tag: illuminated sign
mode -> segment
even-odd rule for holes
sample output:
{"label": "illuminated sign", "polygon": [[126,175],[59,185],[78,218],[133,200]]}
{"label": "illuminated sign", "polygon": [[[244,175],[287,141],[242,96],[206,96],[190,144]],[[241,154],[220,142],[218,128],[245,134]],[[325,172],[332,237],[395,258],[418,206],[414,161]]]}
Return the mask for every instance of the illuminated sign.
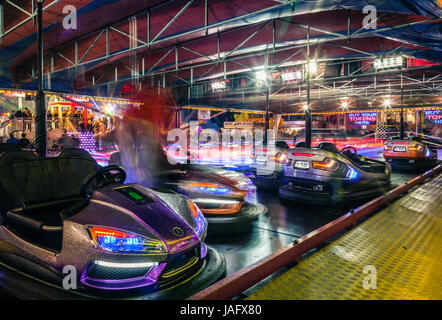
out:
{"label": "illuminated sign", "polygon": [[424,111],[424,114],[425,118],[435,123],[436,124],[442,124],[442,115],[441,110],[427,110],[429,111]]}
{"label": "illuminated sign", "polygon": [[142,205],[146,203],[153,203],[154,201],[153,199],[137,190],[137,189],[130,187],[119,187],[121,188],[117,188],[113,189],[115,190],[123,195],[138,205]]}
{"label": "illuminated sign", "polygon": [[400,56],[398,57],[391,57],[382,59],[378,59],[373,62],[374,66],[376,70],[380,70],[394,68],[398,68],[405,67],[406,65],[406,59],[403,58],[405,57]]}
{"label": "illuminated sign", "polygon": [[371,112],[369,113],[349,113],[348,115],[349,121],[355,124],[356,125],[372,125],[376,124],[377,120],[377,113],[375,112]]}
{"label": "illuminated sign", "polygon": [[227,85],[226,81],[214,81],[216,82],[212,82],[211,85],[212,91],[223,91],[227,89]]}
{"label": "illuminated sign", "polygon": [[211,114],[210,110],[198,110],[198,120],[209,120],[211,116]]}

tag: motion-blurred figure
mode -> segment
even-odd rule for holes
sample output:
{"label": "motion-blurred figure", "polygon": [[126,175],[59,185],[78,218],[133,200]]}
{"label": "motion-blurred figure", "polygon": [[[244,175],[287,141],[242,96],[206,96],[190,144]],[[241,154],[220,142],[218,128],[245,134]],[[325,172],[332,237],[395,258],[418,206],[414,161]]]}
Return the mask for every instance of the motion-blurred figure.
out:
{"label": "motion-blurred figure", "polygon": [[175,104],[168,94],[158,94],[157,90],[150,89],[141,91],[137,93],[133,91],[127,95],[128,98],[141,103],[141,105],[131,105],[125,112],[122,120],[120,120],[117,126],[117,138],[120,150],[120,160],[128,175],[127,181],[142,184],[151,187],[157,186],[158,184],[154,177],[160,171],[167,170],[170,166],[167,157],[162,148],[165,142],[165,127],[170,124],[173,118],[173,112],[167,107]]}

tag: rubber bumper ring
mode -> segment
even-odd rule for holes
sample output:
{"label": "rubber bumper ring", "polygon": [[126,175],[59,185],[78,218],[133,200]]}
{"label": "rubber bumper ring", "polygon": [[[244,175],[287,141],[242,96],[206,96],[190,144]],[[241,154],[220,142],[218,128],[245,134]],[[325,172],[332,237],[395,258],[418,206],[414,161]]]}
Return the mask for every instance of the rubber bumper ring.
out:
{"label": "rubber bumper ring", "polygon": [[207,215],[206,219],[208,222],[208,237],[220,235],[232,234],[248,232],[251,230],[251,223],[259,218],[260,215],[265,214],[268,210],[266,206],[261,204],[254,204],[246,203],[242,208],[237,214],[227,215],[221,215],[217,216],[213,215]]}
{"label": "rubber bumper ring", "polygon": [[262,177],[256,177],[252,179],[252,180],[254,184],[257,188],[259,190],[277,190],[282,180],[282,177],[280,177],[273,179]]}
{"label": "rubber bumper ring", "polygon": [[44,281],[18,271],[0,264],[0,270],[3,275],[0,284],[4,293],[15,298],[30,300],[36,299],[41,300],[67,300],[90,299],[116,299],[120,298],[136,300],[183,300],[198,292],[222,278],[226,275],[226,261],[224,255],[219,252],[215,249],[207,245],[207,252],[204,269],[193,279],[173,288],[163,291],[150,293],[145,295],[128,295],[124,293],[120,296],[116,295],[116,291],[112,291],[112,295],[96,296],[77,292],[74,290],[66,290],[59,286]]}

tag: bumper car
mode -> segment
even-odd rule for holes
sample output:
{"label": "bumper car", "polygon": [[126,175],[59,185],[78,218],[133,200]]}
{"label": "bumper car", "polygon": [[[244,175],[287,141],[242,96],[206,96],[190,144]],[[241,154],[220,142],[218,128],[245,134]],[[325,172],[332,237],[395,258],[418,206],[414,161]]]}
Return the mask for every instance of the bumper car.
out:
{"label": "bumper car", "polygon": [[298,146],[287,151],[287,162],[284,169],[284,178],[279,190],[280,197],[285,199],[321,205],[351,203],[372,198],[388,190],[390,184],[391,168],[387,163],[357,155],[357,150],[352,147],[346,147],[340,153],[333,143],[320,143],[317,148],[307,148]]}
{"label": "bumper car", "polygon": [[406,170],[424,170],[433,167],[437,164],[437,149],[432,147],[417,137],[413,137],[406,139],[392,138],[384,143],[384,150],[383,155],[385,160],[390,164],[393,169]]}
{"label": "bumper car", "polygon": [[[273,156],[267,155],[267,150],[262,150],[262,155],[254,155],[254,166],[252,170],[253,175],[250,178],[258,189],[263,190],[273,190],[278,188],[282,180],[283,176],[283,165],[287,158],[286,153],[289,148],[288,144],[284,141],[275,141],[275,153]],[[267,165],[270,161],[274,161],[274,169],[266,169]]]}
{"label": "bumper car", "polygon": [[225,257],[203,243],[206,236],[207,226],[206,220],[196,205],[184,195],[157,191],[135,184],[124,184],[126,176],[124,169],[118,166],[99,167],[96,162],[86,151],[77,149],[66,149],[54,158],[39,158],[30,151],[4,152],[0,155],[0,287],[7,293],[20,298],[35,299],[129,298],[142,299],[183,299],[216,281],[226,273]]}
{"label": "bumper car", "polygon": [[[169,190],[186,196],[192,200],[202,212],[208,223],[208,232],[209,236],[224,234],[242,233],[250,230],[252,222],[257,219],[262,214],[267,213],[267,208],[263,205],[256,203],[252,200],[255,193],[256,189],[251,180],[239,172],[226,170],[219,168],[202,165],[186,164],[180,164],[170,165],[166,157],[163,162],[165,169],[157,172],[150,172],[154,175],[155,187],[159,190]],[[110,158],[110,164],[122,164],[119,152],[112,154]]]}

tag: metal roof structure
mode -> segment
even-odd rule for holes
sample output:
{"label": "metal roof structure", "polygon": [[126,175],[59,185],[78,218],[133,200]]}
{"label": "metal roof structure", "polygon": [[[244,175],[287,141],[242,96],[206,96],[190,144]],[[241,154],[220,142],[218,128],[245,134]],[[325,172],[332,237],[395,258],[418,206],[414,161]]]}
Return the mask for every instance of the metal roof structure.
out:
{"label": "metal roof structure", "polygon": [[[441,71],[442,53],[440,5],[436,0],[338,0],[330,1],[280,0],[170,0],[166,1],[152,0],[46,0],[43,5],[45,90],[104,96],[118,96],[126,82],[138,87],[153,86],[174,88],[178,104],[186,103],[263,110],[267,107],[274,112],[299,112],[307,100],[308,90],[312,111],[337,110],[344,100],[350,108],[379,107],[388,98],[393,106],[440,105],[442,82]],[[35,0],[2,0],[0,8],[0,87],[36,89],[36,56],[37,52],[35,16]],[[281,73],[298,70],[312,61],[318,66],[318,71],[297,81],[287,82],[281,81]],[[406,56],[407,66],[378,70],[374,66],[375,60]],[[69,11],[72,5],[77,13],[76,29],[66,29],[63,23]],[[211,83],[216,80],[228,80],[228,91],[212,92]],[[256,72],[266,70],[270,78],[264,86],[255,78]],[[369,28],[363,23],[374,7],[376,16],[369,22],[376,23],[376,28]],[[268,88],[268,105],[265,97]],[[399,99],[402,92],[403,104]]]}

